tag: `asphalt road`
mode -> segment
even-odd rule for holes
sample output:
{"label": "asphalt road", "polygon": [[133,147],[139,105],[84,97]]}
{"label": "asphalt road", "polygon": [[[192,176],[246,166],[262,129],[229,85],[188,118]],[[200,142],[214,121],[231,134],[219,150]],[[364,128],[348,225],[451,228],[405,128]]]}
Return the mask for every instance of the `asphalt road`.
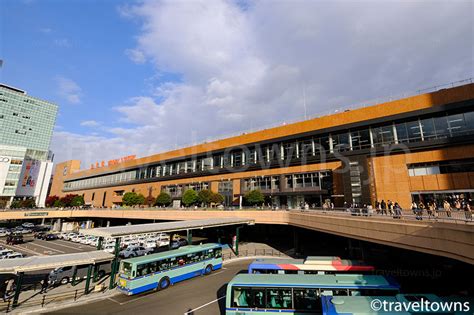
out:
{"label": "asphalt road", "polygon": [[118,295],[101,301],[51,312],[46,312],[41,314],[152,314],[169,315],[184,314],[188,312],[188,315],[217,315],[225,313],[225,296],[226,284],[238,273],[242,271],[245,272],[252,259],[237,262],[226,264],[223,269],[214,272],[207,276],[202,276],[181,282],[163,291],[147,293],[135,296]]}
{"label": "asphalt road", "polygon": [[60,240],[53,240],[49,241],[34,239],[32,235],[24,235],[24,243],[16,245],[6,245],[6,238],[0,238],[0,245],[4,247],[9,248],[15,251],[23,253],[27,256],[40,255],[53,255],[73,253],[82,252],[86,252],[90,251],[95,250],[95,247],[87,245],[81,244],[59,239]]}

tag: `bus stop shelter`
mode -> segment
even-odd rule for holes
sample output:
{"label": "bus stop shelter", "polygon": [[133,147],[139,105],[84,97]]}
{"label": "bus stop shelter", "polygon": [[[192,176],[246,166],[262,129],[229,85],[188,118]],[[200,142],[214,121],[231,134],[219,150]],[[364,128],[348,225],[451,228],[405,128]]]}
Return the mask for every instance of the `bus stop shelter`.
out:
{"label": "bus stop shelter", "polygon": [[[101,249],[101,245],[104,238],[115,238],[114,260],[112,262],[109,288],[111,289],[115,286],[114,279],[115,275],[118,270],[118,258],[120,246],[120,238],[126,236],[131,235],[151,233],[171,233],[181,231],[187,231],[187,235],[188,243],[191,243],[192,237],[192,230],[237,225],[236,230],[236,253],[238,256],[238,250],[239,234],[240,228],[244,225],[254,225],[255,223],[254,219],[236,218],[215,218],[211,219],[204,219],[166,222],[119,226],[89,229],[81,231],[81,234],[95,236],[99,237],[98,249]],[[170,244],[172,240],[172,237],[170,237]]]}
{"label": "bus stop shelter", "polygon": [[93,266],[105,262],[111,261],[115,258],[112,254],[101,251],[92,251],[79,253],[44,256],[32,256],[30,257],[4,260],[0,260],[0,274],[13,274],[17,275],[15,293],[13,299],[13,307],[17,307],[19,296],[20,296],[22,283],[25,272],[30,272],[51,269],[68,266],[89,265],[85,289],[85,294],[89,293],[89,289]]}

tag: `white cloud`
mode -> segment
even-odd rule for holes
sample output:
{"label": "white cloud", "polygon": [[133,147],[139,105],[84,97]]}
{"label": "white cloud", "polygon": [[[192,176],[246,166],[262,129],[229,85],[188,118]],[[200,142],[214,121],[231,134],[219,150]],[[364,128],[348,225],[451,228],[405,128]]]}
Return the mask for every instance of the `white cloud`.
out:
{"label": "white cloud", "polygon": [[80,124],[81,126],[90,127],[96,127],[101,125],[100,123],[94,120],[84,120],[86,121],[81,121]]}
{"label": "white cloud", "polygon": [[146,58],[142,51],[135,49],[127,49],[125,52],[125,53],[134,63],[138,64],[142,64],[146,62]]}
{"label": "white cloud", "polygon": [[78,84],[72,80],[68,78],[62,76],[58,76],[57,75],[56,80],[58,87],[58,91],[59,95],[65,99],[70,103],[75,104],[77,104],[81,102],[82,90]]}
{"label": "white cloud", "polygon": [[[140,95],[115,108],[121,122],[129,124],[118,128],[108,128],[112,143],[131,143],[133,146],[106,146],[107,138],[87,138],[115,151],[114,156],[125,154],[131,150],[140,155],[152,154],[182,144],[200,141],[208,137],[222,137],[232,132],[264,128],[275,123],[303,118],[304,112],[303,100],[305,91],[308,114],[317,114],[362,101],[462,79],[473,75],[472,46],[472,1],[443,2],[418,1],[414,2],[288,1],[268,1],[250,2],[244,9],[234,2],[223,0],[206,0],[182,2],[164,0],[160,1],[142,1],[135,5],[121,8],[120,13],[141,23],[142,27],[137,37],[137,45],[125,52],[133,62],[142,63],[148,60],[153,64],[157,73],[176,73],[183,79],[178,82],[162,82],[156,86],[152,95]],[[104,150],[96,150],[94,154],[110,154]]]}
{"label": "white cloud", "polygon": [[45,28],[40,28],[39,30],[41,33],[48,34],[52,32],[52,29],[47,27],[43,27]]}

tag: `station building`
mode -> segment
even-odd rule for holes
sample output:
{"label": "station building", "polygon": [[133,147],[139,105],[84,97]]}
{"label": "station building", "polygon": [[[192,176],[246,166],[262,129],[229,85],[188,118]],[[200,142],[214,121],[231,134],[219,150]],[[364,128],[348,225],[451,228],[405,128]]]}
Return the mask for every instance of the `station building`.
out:
{"label": "station building", "polygon": [[46,198],[53,168],[53,156],[49,149],[58,109],[58,105],[29,95],[23,90],[0,83],[0,208],[8,207],[13,199],[34,198],[37,206],[43,206]]}
{"label": "station building", "polygon": [[245,193],[254,189],[260,189],[266,197],[268,204],[280,207],[320,206],[327,201],[341,207],[345,202],[361,204],[372,204],[383,199],[397,202],[405,209],[409,210],[412,200],[427,200],[450,198],[472,198],[474,193],[474,84],[470,83],[405,98],[336,113],[286,125],[254,132],[145,157],[81,171],[80,161],[72,160],[57,164],[50,194],[60,196],[71,193],[84,195],[85,201],[96,207],[110,207],[121,204],[122,197],[125,192],[134,191],[148,197],[155,197],[162,191],[167,191],[174,199],[179,200],[186,189],[210,189],[225,196],[226,205],[239,206]]}

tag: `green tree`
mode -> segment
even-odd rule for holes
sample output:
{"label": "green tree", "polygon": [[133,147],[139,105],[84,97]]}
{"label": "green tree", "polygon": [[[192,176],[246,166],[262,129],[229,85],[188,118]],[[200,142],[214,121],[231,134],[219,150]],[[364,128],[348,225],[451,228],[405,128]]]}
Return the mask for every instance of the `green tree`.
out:
{"label": "green tree", "polygon": [[144,205],[146,201],[146,199],[144,195],[142,194],[137,194],[136,205]]}
{"label": "green tree", "polygon": [[192,189],[189,189],[185,191],[182,196],[182,201],[185,206],[189,206],[192,205],[197,202],[198,198],[197,192]]}
{"label": "green tree", "polygon": [[21,201],[19,200],[15,200],[11,202],[10,207],[12,209],[17,209],[21,208]]}
{"label": "green tree", "polygon": [[207,189],[203,190],[201,190],[198,194],[198,202],[202,204],[203,206],[207,207],[210,203],[211,195],[212,197],[213,192]]}
{"label": "green tree", "polygon": [[138,204],[138,195],[134,192],[126,192],[122,197],[122,201],[123,205],[128,206],[133,206]]}
{"label": "green tree", "polygon": [[171,196],[166,192],[162,191],[157,197],[155,203],[155,205],[160,206],[165,206],[163,207],[169,206],[172,202]]}
{"label": "green tree", "polygon": [[224,201],[224,197],[223,195],[219,193],[215,193],[213,192],[210,198],[210,203],[218,205],[223,203]]}
{"label": "green tree", "polygon": [[244,197],[246,202],[250,205],[254,206],[256,205],[260,205],[265,201],[264,196],[260,190],[256,189],[257,190],[252,190],[246,193]]}
{"label": "green tree", "polygon": [[84,205],[84,199],[82,195],[76,195],[76,196],[72,198],[70,205],[72,207],[79,207]]}
{"label": "green tree", "polygon": [[22,200],[20,204],[21,204],[21,208],[32,209],[32,208],[36,208],[36,204],[35,200],[30,198],[31,199]]}
{"label": "green tree", "polygon": [[76,194],[68,194],[66,195],[60,199],[61,203],[63,207],[71,207],[72,200],[77,196],[79,196]]}
{"label": "green tree", "polygon": [[64,207],[64,204],[60,201],[62,200],[58,199],[53,202],[53,207],[59,208]]}
{"label": "green tree", "polygon": [[141,205],[145,203],[146,199],[142,194],[138,194],[134,192],[128,192],[124,194],[122,198],[122,201],[124,205],[129,206]]}

